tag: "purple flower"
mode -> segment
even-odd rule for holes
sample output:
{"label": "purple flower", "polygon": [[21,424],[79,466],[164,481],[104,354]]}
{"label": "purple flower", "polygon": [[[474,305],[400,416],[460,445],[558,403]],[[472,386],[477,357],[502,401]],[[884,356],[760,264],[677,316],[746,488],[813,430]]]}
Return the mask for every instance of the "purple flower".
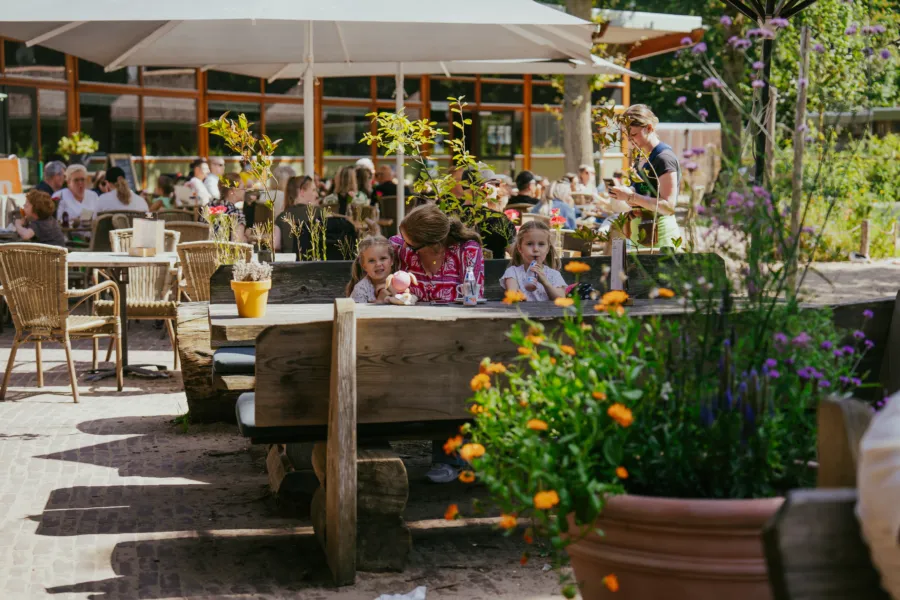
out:
{"label": "purple flower", "polygon": [[694,156],[701,156],[705,154],[706,151],[705,148],[700,147],[696,147],[691,150]]}
{"label": "purple flower", "polygon": [[720,89],[724,87],[724,85],[720,79],[714,77],[710,77],[703,81],[703,87],[706,89]]}
{"label": "purple flower", "polygon": [[806,380],[811,378],[814,374],[814,370],[809,367],[803,367],[797,371],[797,376],[802,379]]}
{"label": "purple flower", "polygon": [[676,106],[683,106],[687,103],[687,98],[685,96],[681,96],[677,98],[676,103],[675,101]]}
{"label": "purple flower", "polygon": [[754,79],[751,84],[753,89],[760,89],[765,87],[766,85],[764,81],[758,79]]}
{"label": "purple flower", "polygon": [[789,26],[789,22],[787,19],[778,17],[780,18],[775,18],[770,21],[771,25],[776,28],[785,28]]}
{"label": "purple flower", "polygon": [[756,29],[752,29],[747,32],[748,38],[759,37],[762,39],[775,39],[775,34],[772,30],[764,28],[758,28]]}
{"label": "purple flower", "polygon": [[748,49],[752,46],[752,42],[748,39],[744,38],[738,38],[731,44],[735,50],[744,50]]}
{"label": "purple flower", "polygon": [[874,49],[870,47],[867,47],[862,50],[863,55],[868,58],[868,57],[872,57],[874,54]]}
{"label": "purple flower", "polygon": [[743,205],[744,200],[744,196],[737,192],[733,191],[728,194],[726,205],[731,208],[737,208]]}
{"label": "purple flower", "polygon": [[758,197],[769,199],[771,198],[771,194],[762,187],[760,186],[753,186],[752,189],[753,193]]}
{"label": "purple flower", "polygon": [[857,387],[861,386],[863,384],[862,383],[861,379],[857,378],[853,377],[855,378],[851,378],[851,384]]}
{"label": "purple flower", "polygon": [[850,346],[843,346],[842,350],[846,356],[850,356],[854,354],[855,352],[854,348]]}
{"label": "purple flower", "polygon": [[834,357],[839,358],[843,357],[844,354],[842,349],[835,349],[833,352]]}
{"label": "purple flower", "polygon": [[778,332],[774,334],[774,340],[776,344],[782,345],[787,343],[788,339],[788,338],[785,334],[781,332]]}
{"label": "purple flower", "polygon": [[708,118],[709,114],[707,110],[703,109],[698,110],[698,115],[701,120],[704,121]]}
{"label": "purple flower", "polygon": [[820,54],[825,52],[825,49],[824,45],[820,43],[816,43],[813,48],[814,51]]}
{"label": "purple flower", "polygon": [[768,368],[774,368],[777,366],[778,362],[776,359],[770,358],[765,361],[764,365]]}
{"label": "purple flower", "polygon": [[756,70],[761,70],[765,68],[765,63],[761,61],[757,61],[753,63],[752,68]]}
{"label": "purple flower", "polygon": [[891,58],[891,53],[889,49],[885,48],[880,51],[880,56],[882,59],[887,60]]}
{"label": "purple flower", "polygon": [[830,341],[826,340],[827,341],[823,341],[820,345],[820,348],[824,350],[828,350],[832,349],[833,345],[834,344]]}
{"label": "purple flower", "polygon": [[846,28],[844,34],[847,36],[852,36],[856,34],[857,32],[857,26],[854,24],[852,24]]}
{"label": "purple flower", "polygon": [[772,369],[768,371],[768,376],[773,379],[776,379],[780,377],[780,373],[776,370]]}
{"label": "purple flower", "polygon": [[860,340],[865,338],[865,333],[860,330],[855,330],[852,335],[855,339],[859,339]]}
{"label": "purple flower", "polygon": [[823,388],[827,388],[831,386],[830,382],[828,380],[822,379],[819,382],[819,386]]}
{"label": "purple flower", "polygon": [[880,24],[873,26],[872,29],[873,34],[882,34],[886,32],[886,27],[883,25]]}
{"label": "purple flower", "polygon": [[725,27],[729,27],[731,26],[733,22],[730,16],[726,15],[723,15],[720,19],[719,21],[721,25]]}
{"label": "purple flower", "polygon": [[792,366],[795,364],[795,360],[793,358],[789,358],[784,361],[786,365],[791,366]]}
{"label": "purple flower", "polygon": [[864,319],[870,319],[874,317],[874,313],[871,309],[867,309],[863,311],[862,315]]}
{"label": "purple flower", "polygon": [[867,350],[871,350],[875,345],[875,343],[871,340],[868,340],[868,339],[864,341],[864,345],[866,349]]}
{"label": "purple flower", "polygon": [[815,233],[815,228],[811,226],[805,226],[801,228],[801,233],[810,235]]}
{"label": "purple flower", "polygon": [[840,376],[839,379],[840,382],[845,385],[849,385],[851,382],[851,378],[846,376]]}
{"label": "purple flower", "polygon": [[692,173],[698,169],[699,167],[698,163],[697,163],[693,161],[689,161],[684,164],[684,167],[687,171]]}
{"label": "purple flower", "polygon": [[693,152],[689,149],[687,149],[683,151],[683,158],[685,159],[689,159],[693,157]]}
{"label": "purple flower", "polygon": [[692,53],[697,55],[705,53],[707,50],[707,46],[704,42],[700,42],[693,47],[692,52]]}
{"label": "purple flower", "polygon": [[798,86],[799,88],[803,88],[808,86],[808,79],[806,78],[802,78],[798,79]]}
{"label": "purple flower", "polygon": [[693,44],[693,40],[689,37],[685,36],[687,37],[682,38],[680,42],[680,45],[685,46],[689,46]]}
{"label": "purple flower", "polygon": [[864,35],[870,35],[874,33],[874,28],[870,26],[863,26],[861,29],[861,33]]}

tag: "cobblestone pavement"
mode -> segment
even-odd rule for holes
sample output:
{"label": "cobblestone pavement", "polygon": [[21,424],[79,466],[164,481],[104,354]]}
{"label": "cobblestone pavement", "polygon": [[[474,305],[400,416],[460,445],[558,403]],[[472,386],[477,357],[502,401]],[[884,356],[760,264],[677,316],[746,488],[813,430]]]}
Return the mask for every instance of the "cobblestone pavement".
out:
{"label": "cobblestone pavement", "polygon": [[[0,407],[0,600],[54,597],[59,599],[280,598],[371,600],[383,593],[405,593],[422,584],[428,587],[428,598],[514,598],[521,600],[556,597],[556,575],[543,571],[539,559],[520,567],[521,544],[482,527],[444,522],[440,518],[448,502],[458,502],[463,510],[479,491],[459,485],[429,486],[419,483],[428,459],[428,446],[405,451],[412,485],[408,519],[414,527],[411,564],[403,574],[359,574],[355,587],[331,588],[323,557],[308,522],[282,516],[267,490],[263,449],[251,446],[238,436],[234,424],[180,426],[172,421],[187,410],[178,372],[169,380],[126,379],[125,391],[117,393],[112,379],[88,385],[82,378],[90,363],[90,343],[76,342],[75,357],[80,378],[81,404],[72,403],[62,348],[47,343],[44,349],[45,388],[37,389],[33,345],[19,350],[6,401]],[[172,355],[163,330],[139,322],[130,328],[131,362],[171,365]],[[0,338],[0,366],[5,367],[13,334],[8,329]]]}

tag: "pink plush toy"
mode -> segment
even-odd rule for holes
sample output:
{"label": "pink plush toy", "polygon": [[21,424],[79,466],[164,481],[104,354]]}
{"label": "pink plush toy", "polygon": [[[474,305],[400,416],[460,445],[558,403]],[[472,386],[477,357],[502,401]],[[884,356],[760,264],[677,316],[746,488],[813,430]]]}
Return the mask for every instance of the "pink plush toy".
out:
{"label": "pink plush toy", "polygon": [[385,283],[388,289],[393,295],[392,297],[396,302],[408,305],[414,302],[414,297],[409,290],[411,284],[417,285],[417,281],[415,275],[401,270],[387,276]]}

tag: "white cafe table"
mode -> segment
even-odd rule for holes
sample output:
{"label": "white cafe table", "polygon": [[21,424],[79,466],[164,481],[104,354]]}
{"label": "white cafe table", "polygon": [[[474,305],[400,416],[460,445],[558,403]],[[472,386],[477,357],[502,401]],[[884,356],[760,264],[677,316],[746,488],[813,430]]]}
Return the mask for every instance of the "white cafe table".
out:
{"label": "white cafe table", "polygon": [[[67,256],[68,267],[82,267],[98,269],[108,275],[119,286],[119,311],[121,323],[122,353],[123,373],[153,378],[164,378],[168,376],[163,365],[128,365],[127,293],[129,268],[146,266],[161,265],[175,266],[178,260],[177,254],[173,252],[160,253],[151,257],[134,257],[125,252],[69,252]],[[86,378],[90,381],[101,379],[115,375],[115,369],[110,370],[100,370]],[[155,366],[157,371],[142,368],[147,366]]]}

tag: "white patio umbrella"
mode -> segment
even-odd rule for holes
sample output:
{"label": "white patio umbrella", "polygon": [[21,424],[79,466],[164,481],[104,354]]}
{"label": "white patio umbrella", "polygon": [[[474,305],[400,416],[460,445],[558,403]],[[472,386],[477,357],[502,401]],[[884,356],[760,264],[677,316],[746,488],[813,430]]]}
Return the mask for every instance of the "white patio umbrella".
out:
{"label": "white patio umbrella", "polygon": [[267,65],[266,77],[272,78],[300,63],[303,67],[305,120],[304,135],[305,172],[313,172],[313,81],[316,74],[315,60],[326,64],[364,62],[397,64],[413,57],[420,61],[539,58],[590,60],[592,24],[530,0],[456,0],[451,4],[438,0],[270,0],[258,4],[241,0],[218,0],[212,4],[179,0],[154,0],[150,2],[124,2],[120,0],[85,0],[65,4],[54,0],[32,0],[5,5],[0,23],[0,36],[23,40],[28,46],[39,44],[104,65],[108,71],[125,66],[159,66],[212,68],[230,71],[229,65]]}

